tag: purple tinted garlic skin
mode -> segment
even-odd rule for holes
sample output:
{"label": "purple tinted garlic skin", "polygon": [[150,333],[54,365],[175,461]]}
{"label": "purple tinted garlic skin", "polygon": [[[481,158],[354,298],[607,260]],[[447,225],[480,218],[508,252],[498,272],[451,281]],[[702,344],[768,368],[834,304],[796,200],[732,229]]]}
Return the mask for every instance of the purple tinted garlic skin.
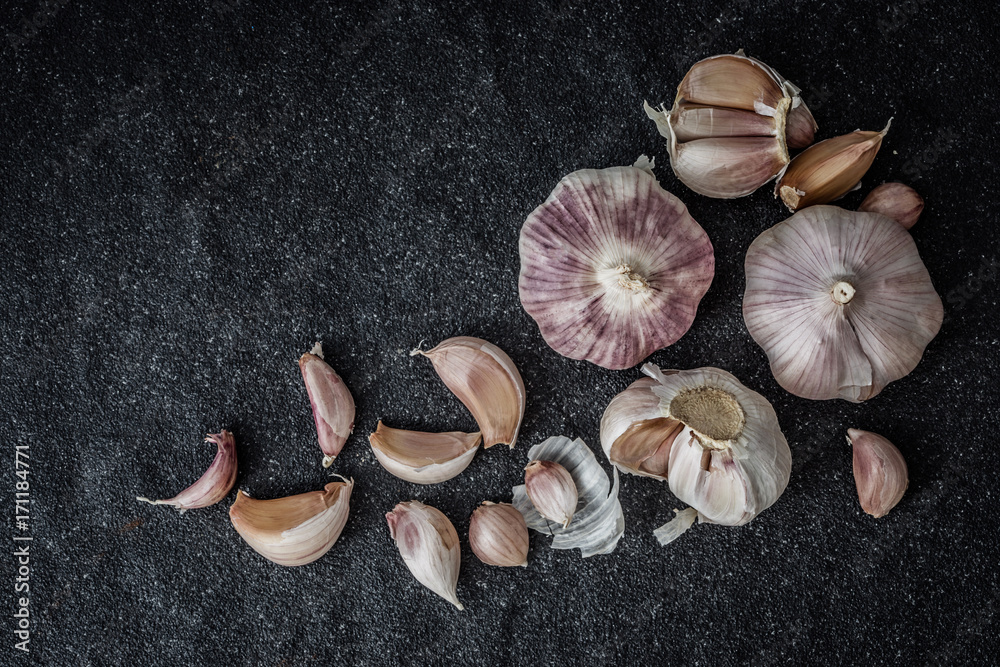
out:
{"label": "purple tinted garlic skin", "polygon": [[871,191],[858,208],[859,211],[880,213],[895,220],[906,229],[912,228],[918,220],[925,206],[923,198],[912,188],[902,183],[891,182],[882,184]]}
{"label": "purple tinted garlic skin", "polygon": [[388,527],[406,566],[417,581],[438,595],[449,601],[459,610],[465,609],[458,599],[456,590],[461,561],[461,555],[458,534],[450,520],[437,509],[414,500],[400,503],[386,515]]}
{"label": "purple tinted garlic skin", "polygon": [[523,307],[536,322],[547,344],[565,357],[590,361],[604,368],[621,369],[634,366],[655,351],[675,343],[692,326],[698,306],[714,277],[714,256],[711,241],[678,198],[662,189],[648,168],[618,167],[601,170],[580,170],[562,178],[547,200],[529,215],[521,230],[519,245],[521,264],[519,292]]}
{"label": "purple tinted garlic skin", "polygon": [[299,360],[299,364],[310,401],[320,447],[324,455],[322,462],[324,468],[329,467],[340,452],[354,428],[355,406],[353,397],[340,377],[324,360],[321,343],[316,343],[312,351],[303,355]]}
{"label": "purple tinted garlic skin", "polygon": [[484,563],[500,567],[527,566],[527,556],[529,548],[529,533],[524,517],[513,505],[505,503],[496,504],[486,501],[475,510],[470,520],[469,531],[469,544],[476,556]]}
{"label": "purple tinted garlic skin", "polygon": [[908,469],[902,454],[889,440],[877,434],[857,429],[848,429],[848,440],[853,450],[853,473],[855,478],[860,504],[865,512],[875,518],[880,518],[889,512],[901,499],[908,485]]}
{"label": "purple tinted garlic skin", "polygon": [[217,445],[217,453],[212,463],[203,475],[193,484],[171,499],[151,500],[145,497],[137,497],[137,500],[156,505],[168,505],[176,507],[182,513],[189,509],[201,508],[213,505],[224,498],[234,485],[237,473],[237,460],[235,442],[232,433],[222,429],[221,433],[207,435],[204,442],[211,442]]}
{"label": "purple tinted garlic skin", "polygon": [[568,527],[575,513],[579,499],[578,489],[569,471],[558,463],[546,460],[533,460],[525,467],[525,490],[536,510],[544,517],[560,525],[564,528]]}

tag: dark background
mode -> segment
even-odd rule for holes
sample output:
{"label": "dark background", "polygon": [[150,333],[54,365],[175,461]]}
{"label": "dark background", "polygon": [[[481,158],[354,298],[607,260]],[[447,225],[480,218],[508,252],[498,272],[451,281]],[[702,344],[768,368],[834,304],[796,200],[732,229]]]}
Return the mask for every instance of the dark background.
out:
{"label": "dark background", "polygon": [[[996,11],[964,3],[750,2],[454,4],[439,3],[103,2],[52,0],[5,2],[0,27],[0,313],[0,513],[14,516],[14,446],[30,446],[31,640],[28,657],[13,649],[15,558],[3,557],[3,664],[93,665],[530,664],[691,663],[966,664],[995,657],[998,596],[997,298]],[[606,370],[554,354],[519,304],[517,239],[521,223],[568,171],[632,163],[641,152],[656,157],[660,182],[683,199],[715,245],[717,274],[689,334],[650,360],[665,367],[720,366],[772,400],[793,452],[792,481],[778,503],[744,528],[698,526],[666,549],[651,534],[679,505],[664,484],[625,475],[620,491],[628,528],[615,553],[583,560],[534,534],[528,569],[502,570],[480,564],[465,542],[469,514],[481,500],[507,501],[533,444],[555,433],[582,437],[599,454],[598,424],[604,405],[639,374]],[[788,216],[766,187],[740,201],[709,200],[688,190],[670,173],[664,143],[641,104],[669,102],[682,75],[697,59],[743,47],[800,86],[820,125],[820,139],[894,122],[863,189],[841,201],[849,209],[882,180],[908,181],[926,197],[927,209],[912,233],[946,307],[946,321],[916,370],[865,405],[802,400],[780,390],[741,321],[742,256],[755,235]],[[203,434],[226,427],[237,435],[240,486],[260,498],[318,489],[327,480],[296,359],[318,339],[357,399],[356,431],[333,469],[356,480],[351,517],[335,549],[309,567],[280,568],[252,552],[229,525],[226,502],[185,514],[137,503],[134,496],[169,497],[196,479],[214,455]],[[519,448],[482,451],[461,477],[424,488],[393,478],[378,465],[365,439],[380,417],[396,427],[474,431],[471,417],[411,348],[457,335],[482,336],[506,350],[522,370],[530,397]],[[413,581],[389,537],[383,514],[411,497],[425,500],[451,516],[462,538],[461,613]],[[846,428],[872,429],[894,440],[910,463],[909,493],[888,517],[874,521],[858,507]]]}

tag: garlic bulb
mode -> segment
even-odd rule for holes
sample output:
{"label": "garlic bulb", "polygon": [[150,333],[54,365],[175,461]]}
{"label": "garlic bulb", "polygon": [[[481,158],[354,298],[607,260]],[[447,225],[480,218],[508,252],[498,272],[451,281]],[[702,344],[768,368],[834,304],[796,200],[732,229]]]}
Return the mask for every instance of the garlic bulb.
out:
{"label": "garlic bulb", "polygon": [[853,470],[861,506],[865,512],[876,518],[884,516],[900,501],[908,485],[908,473],[907,466],[899,450],[887,439],[877,434],[857,429],[849,429],[847,438],[853,449]]}
{"label": "garlic bulb", "polygon": [[928,342],[937,334],[943,319],[943,307],[909,233],[902,226],[880,214],[847,211],[833,206],[811,206],[759,235],[746,254],[746,288],[742,310],[748,331],[768,356],[774,376],[783,388],[800,397],[819,400],[837,398],[859,403],[876,395],[889,383],[905,376],[916,367]]}
{"label": "garlic bulb", "polygon": [[465,609],[457,597],[456,589],[461,557],[458,535],[450,520],[439,510],[414,500],[397,504],[393,511],[386,514],[388,526],[406,566],[418,582],[453,604],[460,610]]}
{"label": "garlic bulb", "polygon": [[712,242],[681,201],[660,187],[649,168],[618,167],[601,170],[580,170],[563,178],[545,202],[530,214],[522,228],[519,242],[521,263],[519,289],[522,305],[538,325],[544,340],[557,352],[572,359],[584,359],[609,369],[629,368],[657,350],[673,344],[691,327],[699,302],[710,286],[715,271]]}
{"label": "garlic bulb", "polygon": [[523,516],[513,505],[505,503],[496,504],[485,500],[472,514],[469,527],[469,542],[473,551],[480,560],[489,565],[505,567],[517,566],[526,567],[529,547],[529,532]]}
{"label": "garlic bulb", "polygon": [[354,400],[346,386],[334,370],[324,361],[321,343],[317,342],[311,352],[304,354],[298,361],[308,393],[321,449],[324,455],[322,462],[324,468],[329,467],[340,452],[354,427],[355,407]]}
{"label": "garlic bulb", "polygon": [[914,189],[901,183],[889,182],[874,188],[858,207],[858,211],[879,213],[895,220],[906,229],[910,229],[917,221],[924,207],[924,200]]}
{"label": "garlic bulb", "polygon": [[663,545],[681,535],[698,517],[703,522],[730,525],[744,525],[775,502],[787,486],[791,468],[791,453],[770,403],[763,396],[745,387],[732,375],[715,367],[665,372],[648,363],[642,369],[652,379],[634,383],[610,403],[601,422],[602,447],[616,468],[633,474],[649,476],[668,481],[672,493],[695,509],[679,512],[675,519],[656,532]]}
{"label": "garlic bulb", "polygon": [[211,442],[217,445],[217,453],[212,463],[206,471],[197,481],[175,496],[168,499],[154,500],[144,497],[137,497],[137,500],[156,505],[168,505],[176,507],[182,513],[189,509],[206,507],[215,504],[224,498],[234,485],[237,473],[237,462],[235,442],[232,433],[224,430],[218,434],[208,434],[204,442]]}
{"label": "garlic bulb", "polygon": [[379,421],[375,432],[368,437],[377,459],[387,471],[404,480],[421,484],[433,484],[453,478],[467,468],[477,451],[482,438],[480,432],[470,434],[461,432],[431,433],[411,431],[389,428]]}
{"label": "garlic bulb", "polygon": [[415,348],[410,355],[421,355],[430,359],[438,375],[470,412],[481,429],[484,449],[503,442],[511,448],[515,446],[526,404],[526,392],[520,373],[508,355],[498,347],[482,339],[471,337],[454,337],[446,340],[427,352]]}
{"label": "garlic bulb", "polygon": [[338,539],[347,521],[353,481],[342,478],[343,482],[331,482],[321,490],[270,500],[256,500],[239,491],[229,513],[231,521],[236,530],[252,548],[267,559],[284,566],[299,566],[313,562],[325,554]]}
{"label": "garlic bulb", "polygon": [[658,110],[644,103],[646,113],[656,124],[661,135],[667,138],[671,165],[678,178],[694,191],[710,197],[733,198],[747,195],[777,176],[789,162],[788,148],[802,148],[812,143],[817,124],[799,94],[800,90],[771,68],[758,60],[745,56],[741,50],[735,54],[710,57],[695,64],[680,83],[672,109],[668,112],[663,106]]}
{"label": "garlic bulb", "polygon": [[572,477],[564,467],[552,461],[534,460],[529,463],[525,469],[525,489],[533,505],[544,518],[559,524],[564,528],[568,527],[576,510],[579,497],[577,489]]}

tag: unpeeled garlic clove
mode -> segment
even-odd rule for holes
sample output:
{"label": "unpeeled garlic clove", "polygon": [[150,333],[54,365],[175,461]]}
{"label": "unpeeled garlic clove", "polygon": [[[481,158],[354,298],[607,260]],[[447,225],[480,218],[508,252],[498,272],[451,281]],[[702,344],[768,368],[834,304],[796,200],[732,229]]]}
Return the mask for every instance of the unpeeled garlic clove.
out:
{"label": "unpeeled garlic clove", "polygon": [[324,468],[329,467],[341,451],[347,439],[353,431],[355,414],[355,405],[353,397],[339,376],[324,360],[321,343],[317,342],[312,350],[299,358],[299,364],[310,400],[320,446],[324,456],[321,462]]}
{"label": "unpeeled garlic clove", "polygon": [[859,187],[861,179],[870,167],[891,124],[891,119],[881,132],[867,131],[858,131],[823,141],[811,146],[793,159],[775,186],[775,197],[780,196],[785,205],[794,212],[809,206],[828,203]]}
{"label": "unpeeled garlic clove", "polygon": [[502,443],[514,448],[524,414],[526,397],[524,383],[514,363],[503,350],[484,340],[472,337],[454,337],[446,340],[427,352],[415,348],[410,355],[423,355],[431,360],[435,370],[444,383],[468,409],[480,427],[485,448]]}
{"label": "unpeeled garlic clove", "polygon": [[456,590],[461,561],[461,556],[458,535],[450,520],[437,509],[414,500],[400,503],[385,516],[392,536],[406,566],[418,582],[453,604],[460,610],[464,608],[457,596]]}
{"label": "unpeeled garlic clove", "polygon": [[908,473],[907,466],[900,451],[887,439],[877,434],[857,429],[848,429],[848,441],[853,447],[853,470],[861,506],[865,512],[876,518],[884,516],[900,501],[908,485]]}
{"label": "unpeeled garlic clove", "polygon": [[904,184],[892,182],[883,184],[872,190],[859,206],[858,211],[880,213],[895,220],[906,229],[912,228],[919,218],[924,208],[924,200],[914,189]]}
{"label": "unpeeled garlic clove", "polygon": [[806,105],[804,103],[792,107],[787,116],[786,123],[786,139],[787,147],[791,149],[800,149],[808,147],[813,143],[818,126],[811,112]]}
{"label": "unpeeled garlic clove", "polygon": [[145,497],[137,497],[137,500],[156,505],[170,505],[176,507],[182,513],[189,509],[206,507],[215,504],[224,498],[234,485],[237,473],[237,462],[235,442],[232,433],[224,430],[218,434],[208,434],[204,441],[215,443],[217,447],[217,453],[212,463],[203,475],[193,484],[172,498],[157,500],[151,500]]}
{"label": "unpeeled garlic clove", "polygon": [[421,484],[433,484],[453,478],[463,471],[471,462],[482,440],[481,433],[448,432],[444,433],[430,433],[388,428],[379,420],[376,431],[369,436],[369,441],[376,458],[387,471],[404,480]]}
{"label": "unpeeled garlic clove", "polygon": [[529,547],[529,533],[523,516],[513,505],[504,503],[496,504],[485,500],[472,514],[469,527],[469,542],[473,551],[480,560],[486,564],[504,567],[518,566],[526,567]]}
{"label": "unpeeled garlic clove", "polygon": [[235,529],[252,548],[267,559],[284,566],[299,566],[313,562],[325,554],[339,538],[349,516],[349,504],[354,482],[343,478],[343,482],[331,482],[321,490],[270,500],[256,500],[239,491],[229,514]]}
{"label": "unpeeled garlic clove", "polygon": [[[611,463],[624,472],[667,480],[670,450],[676,437],[682,429],[680,422],[663,415],[660,409],[660,400],[651,390],[657,383],[653,378],[645,377],[633,382],[627,389],[613,398],[602,416],[600,431],[602,448]],[[662,371],[665,375],[675,373],[679,371]]]}
{"label": "unpeeled garlic clove", "polygon": [[525,467],[525,489],[529,499],[541,516],[559,524],[564,528],[568,527],[574,515],[579,499],[577,487],[570,473],[559,463],[546,460],[533,460]]}

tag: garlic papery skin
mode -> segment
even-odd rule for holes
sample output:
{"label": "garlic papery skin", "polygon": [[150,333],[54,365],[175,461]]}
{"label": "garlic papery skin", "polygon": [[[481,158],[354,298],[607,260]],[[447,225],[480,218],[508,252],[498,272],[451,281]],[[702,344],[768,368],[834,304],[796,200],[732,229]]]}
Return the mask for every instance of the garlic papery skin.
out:
{"label": "garlic papery skin", "polygon": [[369,436],[369,441],[376,458],[387,471],[404,480],[420,484],[433,484],[453,478],[466,469],[474,457],[482,438],[480,433],[449,432],[443,433],[430,433],[388,428],[379,420],[376,431]]}
{"label": "garlic papery skin", "polygon": [[513,505],[505,503],[496,504],[485,500],[472,514],[469,527],[469,543],[476,556],[484,563],[500,567],[527,566],[527,556],[529,549],[529,532],[523,516]]}
{"label": "garlic papery skin", "polygon": [[748,331],[768,356],[774,377],[784,389],[800,397],[818,400],[841,398],[855,403],[877,395],[888,383],[906,376],[917,366],[928,343],[937,333],[943,320],[943,307],[910,234],[897,222],[877,213],[853,212],[832,206],[811,206],[759,235],[748,249],[745,262],[746,278],[743,313]]}
{"label": "garlic papery skin", "polygon": [[919,218],[924,208],[924,200],[914,189],[904,184],[892,182],[883,184],[873,189],[858,207],[858,211],[879,213],[893,219],[907,229],[912,228]]}
{"label": "garlic papery skin", "polygon": [[[678,421],[661,415],[659,397],[651,391],[657,383],[653,378],[645,377],[634,382],[624,391],[614,397],[604,412],[600,426],[601,446],[610,462],[620,470],[636,475],[652,477],[666,481],[670,449],[682,425]],[[678,371],[662,371],[667,375]]]}
{"label": "garlic papery skin", "polygon": [[320,446],[324,456],[321,462],[324,468],[329,467],[340,452],[354,428],[355,408],[354,399],[344,383],[337,374],[324,360],[321,343],[317,342],[312,350],[298,360],[310,401]]}
{"label": "garlic papery skin", "polygon": [[604,368],[617,369],[632,367],[655,351],[673,344],[692,326],[699,304],[714,277],[714,257],[712,243],[681,201],[661,188],[644,160],[642,166],[576,171],[561,179],[546,201],[529,215],[521,230],[519,245],[521,264],[519,292],[523,307],[536,322],[546,343],[562,356],[589,361]]}
{"label": "garlic papery skin", "polygon": [[848,429],[848,440],[853,450],[853,472],[855,479],[860,503],[864,511],[875,518],[880,518],[889,512],[901,499],[908,485],[908,469],[901,453],[889,440],[877,434],[857,429]]}
{"label": "garlic papery skin", "polygon": [[450,521],[440,510],[414,500],[397,504],[393,511],[386,514],[391,536],[394,540],[406,566],[418,582],[453,604],[460,610],[465,609],[458,599],[456,590],[461,561],[461,557],[458,534]]}
{"label": "garlic papery skin", "polygon": [[507,444],[514,449],[526,406],[526,393],[522,378],[515,364],[502,349],[484,340],[472,337],[454,337],[446,340],[427,352],[415,348],[410,355],[423,355],[430,359],[436,372],[445,384],[467,408],[481,429],[483,446],[489,448],[496,444]]}
{"label": "garlic papery skin", "polygon": [[204,442],[211,442],[217,445],[217,453],[209,467],[197,481],[171,499],[151,500],[145,497],[137,497],[137,500],[156,505],[169,505],[177,508],[182,513],[189,509],[206,507],[217,503],[227,495],[235,483],[237,472],[237,459],[235,443],[232,433],[222,429],[221,433],[207,435]]}
{"label": "garlic papery skin", "polygon": [[820,142],[808,148],[793,159],[779,179],[775,187],[775,196],[780,197],[790,211],[794,212],[809,206],[828,203],[835,200],[860,186],[860,181],[871,165],[891,124],[891,119],[881,132],[867,131],[858,131]]}
{"label": "garlic papery skin", "polygon": [[552,461],[542,460],[533,460],[525,467],[525,488],[528,496],[535,508],[544,517],[559,524],[564,528],[568,527],[575,512],[579,499],[578,491],[571,475],[563,466]]}
{"label": "garlic papery skin", "polygon": [[331,482],[321,490],[270,500],[256,500],[240,491],[229,513],[233,526],[248,544],[261,555],[277,564],[285,566],[299,566],[313,562],[325,554],[339,538],[349,516],[349,504],[354,482],[341,477],[342,482]]}

